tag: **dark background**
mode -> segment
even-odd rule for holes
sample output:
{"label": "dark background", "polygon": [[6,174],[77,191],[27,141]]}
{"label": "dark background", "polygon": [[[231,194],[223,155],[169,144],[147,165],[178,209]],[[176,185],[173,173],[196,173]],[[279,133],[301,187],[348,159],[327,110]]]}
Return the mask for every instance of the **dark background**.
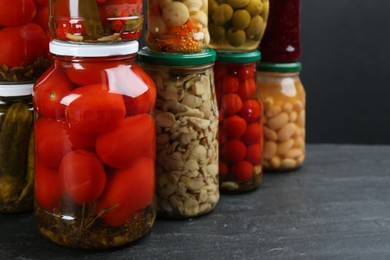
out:
{"label": "dark background", "polygon": [[339,0],[335,1],[315,0],[301,0],[301,35],[303,52],[301,60],[303,67],[301,74],[301,78],[307,93],[307,143],[333,143],[390,144],[390,134],[389,130],[390,120],[390,29],[390,0]]}

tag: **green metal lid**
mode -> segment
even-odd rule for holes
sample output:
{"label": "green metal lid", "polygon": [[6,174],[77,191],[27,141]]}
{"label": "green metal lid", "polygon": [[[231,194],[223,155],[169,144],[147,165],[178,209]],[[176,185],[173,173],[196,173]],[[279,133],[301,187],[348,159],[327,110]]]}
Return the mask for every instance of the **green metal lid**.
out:
{"label": "green metal lid", "polygon": [[231,53],[225,52],[217,52],[217,62],[234,63],[245,63],[256,62],[260,60],[261,58],[261,54],[259,50],[254,50],[256,51],[246,52],[229,52]]}
{"label": "green metal lid", "polygon": [[149,64],[161,65],[174,66],[189,66],[206,64],[215,62],[216,58],[216,52],[211,49],[207,49],[203,52],[187,54],[181,53],[159,53],[151,51],[148,47],[143,47],[138,53],[137,57],[138,61]]}
{"label": "green metal lid", "polygon": [[286,63],[266,63],[261,62],[257,63],[257,69],[258,71],[273,72],[297,72],[301,71],[302,67],[301,63],[300,62]]}

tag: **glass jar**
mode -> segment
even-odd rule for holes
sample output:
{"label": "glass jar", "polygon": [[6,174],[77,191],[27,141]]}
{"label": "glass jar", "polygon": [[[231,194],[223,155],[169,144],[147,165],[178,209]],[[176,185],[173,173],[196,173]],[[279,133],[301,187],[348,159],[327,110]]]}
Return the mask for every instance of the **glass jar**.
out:
{"label": "glass jar", "polygon": [[305,110],[306,96],[305,91],[300,79],[299,74],[301,70],[301,64],[298,62],[294,63],[275,64],[269,63],[259,63],[257,67],[257,86],[260,90],[261,97],[264,105],[264,140],[263,163],[264,169],[270,171],[284,171],[297,169],[303,164],[305,157]]}
{"label": "glass jar", "polygon": [[265,32],[264,37],[259,47],[262,54],[262,62],[279,63],[288,63],[298,61],[301,55],[300,30],[300,0],[270,0],[270,10],[267,28]]}
{"label": "glass jar", "polygon": [[48,54],[49,35],[48,30],[48,1],[43,0],[37,1],[27,0],[29,1],[18,1],[17,3],[10,1],[3,1],[0,13],[0,84],[5,84],[10,83],[14,84],[23,83],[30,83],[36,80],[50,65]]}
{"label": "glass jar", "polygon": [[209,212],[214,209],[219,199],[218,168],[218,142],[217,138],[218,124],[218,113],[214,90],[213,66],[215,59],[215,51],[211,50],[194,54],[159,54],[151,52],[148,48],[143,48],[138,54],[139,63],[149,74],[155,82],[157,87],[157,99],[155,113],[157,128],[157,161],[156,166],[157,180],[156,185],[158,208],[158,216],[173,218],[189,218],[199,216]]}
{"label": "glass jar", "polygon": [[181,53],[194,53],[204,51],[209,43],[210,38],[208,30],[208,0],[189,0],[179,1],[175,0],[171,1],[147,0],[147,31],[145,41],[148,47],[152,50],[158,52]]}
{"label": "glass jar", "polygon": [[32,93],[33,84],[22,84],[18,85],[0,85],[0,212],[18,212],[31,211],[33,207],[34,166],[33,117],[33,110],[31,93]]}
{"label": "glass jar", "polygon": [[50,50],[54,58],[54,64],[34,85],[33,96],[35,115],[35,215],[41,233],[58,244],[76,248],[108,248],[130,243],[146,234],[153,225],[156,213],[155,204],[155,122],[151,114],[155,103],[156,89],[153,80],[134,62],[139,43],[135,41],[106,45],[79,45],[56,41],[51,41]]}
{"label": "glass jar", "polygon": [[74,42],[101,43],[136,40],[140,38],[142,32],[143,22],[143,5],[142,0],[51,0],[49,25],[52,36],[56,39],[65,41]]}
{"label": "glass jar", "polygon": [[231,0],[225,1],[213,0],[209,0],[209,23],[210,41],[209,48],[215,49],[220,52],[221,51],[233,52],[252,51],[257,49],[262,39],[265,30],[267,26],[268,15],[269,11],[269,0]]}
{"label": "glass jar", "polygon": [[263,134],[262,123],[262,115],[263,109],[258,90],[255,81],[256,62],[260,60],[260,52],[256,50],[255,51],[244,53],[218,53],[216,62],[214,68],[214,74],[217,79],[215,83],[219,113],[219,172],[220,190],[226,192],[242,192],[252,190],[260,186],[263,174],[262,165]]}

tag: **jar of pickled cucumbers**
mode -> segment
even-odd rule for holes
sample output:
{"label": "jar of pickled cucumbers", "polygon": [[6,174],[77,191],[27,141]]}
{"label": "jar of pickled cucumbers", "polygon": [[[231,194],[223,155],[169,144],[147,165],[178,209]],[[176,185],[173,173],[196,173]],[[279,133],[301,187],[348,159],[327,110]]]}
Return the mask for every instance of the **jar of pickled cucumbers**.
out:
{"label": "jar of pickled cucumbers", "polygon": [[259,47],[262,54],[262,62],[281,63],[286,63],[295,62],[299,60],[301,56],[300,29],[300,0],[270,0],[270,9],[268,22],[266,31]]}
{"label": "jar of pickled cucumbers", "polygon": [[91,249],[96,248],[109,248],[127,244],[143,236],[151,229],[156,215],[155,204],[155,122],[151,114],[155,104],[156,90],[154,82],[135,62],[138,45],[136,41],[104,45],[79,45],[54,40],[50,44],[50,50],[54,58],[54,65],[34,84],[33,97],[35,115],[35,213],[39,229],[43,235],[56,243],[70,247]]}
{"label": "jar of pickled cucumbers", "polygon": [[303,164],[305,157],[305,106],[306,96],[305,91],[299,76],[301,69],[301,64],[297,62],[295,63],[283,63],[279,64],[267,63],[259,63],[257,67],[257,86],[260,90],[260,94],[264,105],[264,116],[263,120],[264,126],[264,139],[263,162],[264,169],[270,171],[286,171],[298,169]]}
{"label": "jar of pickled cucumbers", "polygon": [[34,164],[34,150],[33,127],[33,109],[31,93],[32,93],[33,84],[20,84],[18,85],[0,85],[0,212],[6,213],[11,212],[18,212],[33,211]]}
{"label": "jar of pickled cucumbers", "polygon": [[156,165],[157,179],[156,185],[158,208],[158,216],[172,218],[189,218],[203,215],[214,209],[219,199],[218,164],[218,142],[217,138],[218,126],[218,113],[214,90],[213,65],[215,61],[215,51],[209,50],[200,53],[188,54],[159,54],[151,51],[147,48],[143,48],[138,54],[138,60],[140,64],[149,74],[157,85],[157,99],[155,113],[157,134],[157,161]]}
{"label": "jar of pickled cucumbers", "polygon": [[51,0],[49,25],[51,33],[54,39],[72,42],[101,43],[136,40],[140,38],[142,32],[143,22],[143,14],[142,10],[143,6],[142,0]]}
{"label": "jar of pickled cucumbers", "polygon": [[263,37],[267,24],[269,9],[269,0],[229,0],[225,1],[213,0],[209,0],[209,7],[208,12],[209,18],[209,22],[208,26],[210,35],[210,42],[209,47],[218,51],[235,52],[252,51],[257,49]]}
{"label": "jar of pickled cucumbers", "polygon": [[260,94],[256,86],[255,80],[256,62],[260,60],[260,52],[257,50],[243,53],[218,53],[214,69],[215,78],[218,79],[215,83],[219,113],[219,170],[220,190],[224,192],[242,192],[252,190],[260,186],[263,174],[262,165],[263,136],[262,121],[263,108],[260,99]]}
{"label": "jar of pickled cucumbers", "polygon": [[1,1],[0,16],[0,84],[9,84],[29,83],[34,82],[50,65],[50,60],[48,56],[49,33],[48,30],[48,1],[42,0],[6,1]]}
{"label": "jar of pickled cucumbers", "polygon": [[182,1],[174,0],[172,1],[148,0],[147,11],[147,30],[145,38],[145,43],[152,51],[174,53],[197,53],[205,50],[209,43],[210,39],[208,28],[208,0],[186,0]]}

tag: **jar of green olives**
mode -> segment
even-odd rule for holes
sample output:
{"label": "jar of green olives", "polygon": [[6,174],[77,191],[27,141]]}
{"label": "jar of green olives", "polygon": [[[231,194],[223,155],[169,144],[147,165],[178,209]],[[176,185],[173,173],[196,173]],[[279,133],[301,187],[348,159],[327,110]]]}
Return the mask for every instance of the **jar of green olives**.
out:
{"label": "jar of green olives", "polygon": [[33,126],[33,117],[32,92],[33,84],[21,84],[17,85],[0,85],[0,212],[18,212],[31,211],[33,208],[34,164],[34,149]]}
{"label": "jar of green olives", "polygon": [[210,41],[209,48],[215,49],[218,51],[225,51],[229,52],[236,51],[251,51],[258,48],[266,28],[269,10],[269,0],[229,0],[225,1],[209,0],[209,22],[208,26],[210,35]]}

